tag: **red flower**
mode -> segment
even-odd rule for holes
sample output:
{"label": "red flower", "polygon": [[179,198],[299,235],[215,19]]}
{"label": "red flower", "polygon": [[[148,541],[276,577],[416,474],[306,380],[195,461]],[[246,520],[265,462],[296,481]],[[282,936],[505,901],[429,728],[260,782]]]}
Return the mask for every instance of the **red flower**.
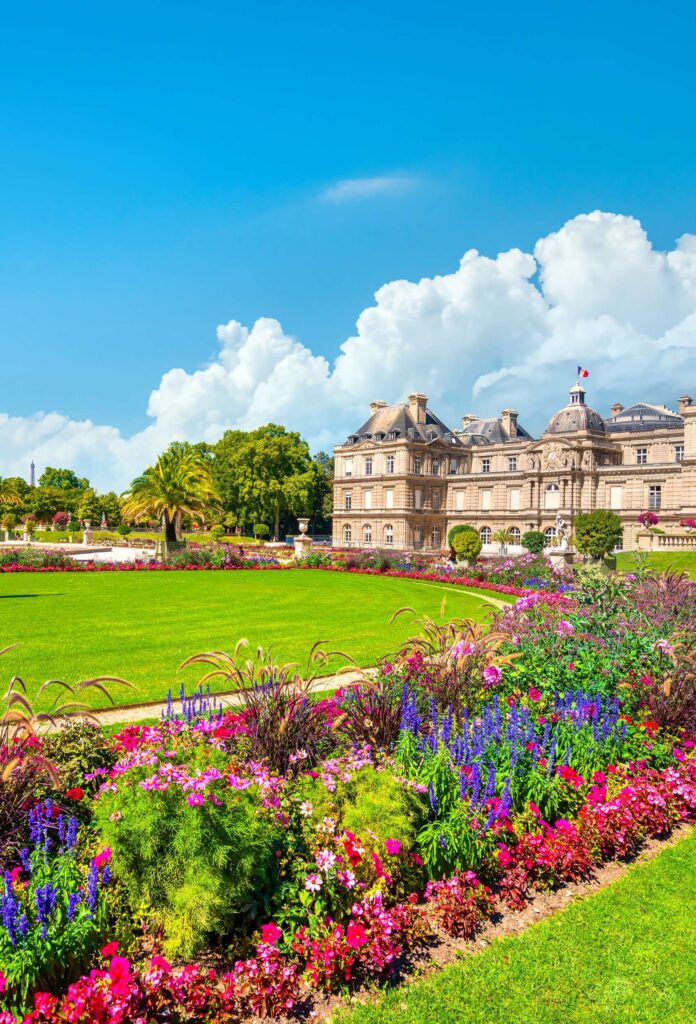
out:
{"label": "red flower", "polygon": [[106,958],[110,958],[116,954],[119,948],[120,944],[118,941],[112,941],[101,948],[101,955]]}
{"label": "red flower", "polygon": [[351,922],[346,929],[346,941],[349,946],[356,949],[366,944],[368,940],[367,934],[364,927],[362,925]]}
{"label": "red flower", "polygon": [[262,941],[270,945],[275,946],[276,942],[282,937],[282,931],[273,922],[265,924],[261,928]]}
{"label": "red flower", "polygon": [[65,794],[66,798],[75,801],[79,801],[83,799],[85,794],[83,789],[79,786],[68,789]]}

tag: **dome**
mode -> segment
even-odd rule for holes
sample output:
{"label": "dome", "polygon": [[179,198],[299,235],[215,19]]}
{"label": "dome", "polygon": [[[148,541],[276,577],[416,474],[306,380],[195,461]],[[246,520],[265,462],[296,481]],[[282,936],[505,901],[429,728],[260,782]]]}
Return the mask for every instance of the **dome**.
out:
{"label": "dome", "polygon": [[570,401],[567,405],[552,416],[546,428],[545,434],[567,434],[581,431],[606,432],[605,422],[601,415],[585,404],[585,389],[578,383],[570,389]]}

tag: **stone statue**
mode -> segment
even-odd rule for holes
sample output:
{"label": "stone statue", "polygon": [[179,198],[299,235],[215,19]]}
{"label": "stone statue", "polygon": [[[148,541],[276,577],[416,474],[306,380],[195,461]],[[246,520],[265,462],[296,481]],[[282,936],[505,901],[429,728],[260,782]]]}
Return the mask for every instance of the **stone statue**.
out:
{"label": "stone statue", "polygon": [[564,550],[568,548],[570,531],[568,525],[558,512],[554,524],[556,532],[556,537],[558,542],[557,546],[561,549]]}

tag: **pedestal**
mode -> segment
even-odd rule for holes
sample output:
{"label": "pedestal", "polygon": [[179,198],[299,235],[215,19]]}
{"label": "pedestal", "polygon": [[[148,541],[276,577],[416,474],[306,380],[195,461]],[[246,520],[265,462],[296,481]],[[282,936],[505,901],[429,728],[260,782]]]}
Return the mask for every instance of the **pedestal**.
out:
{"label": "pedestal", "polygon": [[295,561],[300,561],[306,558],[311,551],[312,546],[312,542],[310,538],[304,534],[300,534],[294,538],[294,557]]}
{"label": "pedestal", "polygon": [[572,566],[574,558],[574,552],[567,549],[552,549],[547,556],[553,568],[560,569]]}

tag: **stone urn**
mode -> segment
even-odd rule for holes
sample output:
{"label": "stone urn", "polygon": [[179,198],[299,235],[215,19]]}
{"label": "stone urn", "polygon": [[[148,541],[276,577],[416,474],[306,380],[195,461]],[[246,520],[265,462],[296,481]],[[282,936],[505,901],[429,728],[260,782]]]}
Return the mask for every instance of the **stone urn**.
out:
{"label": "stone urn", "polygon": [[93,535],[91,527],[91,520],[85,518],[84,522],[82,542],[83,546],[89,545],[92,543]]}

